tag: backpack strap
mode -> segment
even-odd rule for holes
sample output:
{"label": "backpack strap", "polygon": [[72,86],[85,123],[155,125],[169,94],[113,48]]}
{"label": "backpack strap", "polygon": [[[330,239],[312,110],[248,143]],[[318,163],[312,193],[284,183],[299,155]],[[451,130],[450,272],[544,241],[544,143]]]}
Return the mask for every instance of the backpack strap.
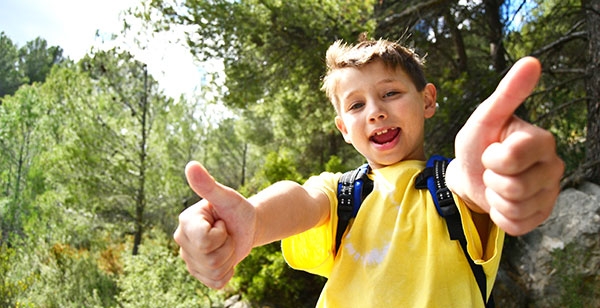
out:
{"label": "backpack strap", "polygon": [[465,237],[460,214],[453,198],[451,191],[447,188],[445,180],[445,171],[451,159],[446,158],[438,155],[433,155],[428,161],[425,169],[418,175],[414,186],[418,189],[428,188],[431,194],[438,212],[446,221],[449,234],[451,240],[458,240],[478,284],[483,301],[487,308],[494,307],[494,301],[492,296],[486,301],[487,289],[487,281],[485,273],[482,266],[474,262],[468,254],[466,237]]}
{"label": "backpack strap", "polygon": [[373,181],[367,177],[371,169],[367,163],[365,163],[357,169],[345,172],[338,181],[338,187],[337,194],[338,204],[337,211],[338,221],[336,233],[336,242],[335,250],[336,254],[339,249],[343,235],[351,219],[356,216],[363,200],[373,189]]}

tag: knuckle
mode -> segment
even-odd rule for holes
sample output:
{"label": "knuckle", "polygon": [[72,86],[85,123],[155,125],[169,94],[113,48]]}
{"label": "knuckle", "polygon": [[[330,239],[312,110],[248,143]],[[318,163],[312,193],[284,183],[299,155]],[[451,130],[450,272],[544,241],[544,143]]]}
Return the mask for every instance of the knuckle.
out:
{"label": "knuckle", "polygon": [[198,279],[203,283],[211,288],[219,290],[226,286],[229,281],[231,277],[230,271],[225,271],[216,275],[212,272],[210,276],[202,277],[202,279]]}
{"label": "knuckle", "polygon": [[205,285],[211,288],[216,289],[220,289],[224,287],[231,278],[232,270],[225,268],[214,269],[206,268],[202,267],[202,269],[191,267],[188,263],[187,269],[190,274]]}
{"label": "knuckle", "polygon": [[188,223],[189,221],[189,213],[187,209],[179,214],[178,219],[180,225],[184,225]]}
{"label": "knuckle", "polygon": [[207,254],[211,253],[214,249],[214,245],[213,243],[214,241],[209,240],[211,239],[206,238],[206,235],[200,235],[200,240],[199,238],[197,249],[199,253],[203,254]]}
{"label": "knuckle", "polygon": [[216,274],[215,275],[219,276],[219,273],[223,266],[223,260],[220,258],[216,256],[211,256],[206,258],[203,262],[207,269],[212,272]]}
{"label": "knuckle", "polygon": [[214,280],[206,277],[195,277],[199,280],[205,285],[213,289],[220,289],[224,286],[223,282]]}
{"label": "knuckle", "polygon": [[178,227],[174,233],[173,236],[174,241],[175,241],[179,246],[182,240],[183,235],[181,229]]}
{"label": "knuckle", "polygon": [[544,129],[541,129],[540,134],[541,138],[542,138],[548,142],[552,144],[555,144],[555,138],[553,134],[549,131]]}
{"label": "knuckle", "polygon": [[522,218],[523,214],[521,208],[517,206],[511,204],[509,205],[505,205],[505,208],[503,212],[501,213],[508,219],[512,219],[510,220]]}
{"label": "knuckle", "polygon": [[217,234],[211,233],[213,234],[202,234],[202,235],[198,243],[198,247],[197,248],[199,252],[206,255],[213,254],[217,250],[222,248],[225,244],[227,240],[226,235],[221,234]]}
{"label": "knuckle", "polygon": [[501,196],[509,200],[519,200],[525,197],[527,192],[527,190],[524,184],[514,181],[510,181],[505,184],[502,191]]}

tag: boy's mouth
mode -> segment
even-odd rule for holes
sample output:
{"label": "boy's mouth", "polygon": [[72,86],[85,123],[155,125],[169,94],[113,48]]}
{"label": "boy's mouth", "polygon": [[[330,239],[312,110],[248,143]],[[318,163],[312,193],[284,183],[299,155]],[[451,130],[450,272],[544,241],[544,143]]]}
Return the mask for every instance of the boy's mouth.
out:
{"label": "boy's mouth", "polygon": [[383,144],[388,143],[394,140],[398,135],[400,131],[397,127],[393,128],[390,128],[379,131],[377,131],[374,135],[369,138],[372,142],[379,144]]}

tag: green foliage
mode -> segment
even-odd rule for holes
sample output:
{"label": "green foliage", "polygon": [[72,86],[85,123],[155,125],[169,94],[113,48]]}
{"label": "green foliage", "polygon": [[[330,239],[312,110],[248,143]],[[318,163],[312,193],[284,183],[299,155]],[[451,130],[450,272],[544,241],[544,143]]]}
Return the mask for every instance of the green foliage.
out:
{"label": "green foliage", "polygon": [[[27,305],[38,307],[78,307],[83,304],[89,307],[110,307],[116,304],[113,298],[117,291],[116,285],[111,276],[100,269],[92,254],[86,249],[78,249],[66,244],[57,243],[50,245],[37,240],[30,243],[22,243],[19,253],[19,263],[14,269],[14,273],[24,277],[31,276],[36,277],[26,292],[19,296],[19,301]],[[36,254],[29,254],[24,252],[31,251],[35,246]]]}
{"label": "green foliage", "polygon": [[35,82],[44,82],[47,76],[50,72],[53,66],[61,63],[65,61],[62,55],[62,48],[55,46],[48,46],[47,41],[39,37],[29,42],[19,50],[19,57],[20,59],[18,68],[27,79],[27,83],[31,84]]}
{"label": "green foliage", "polygon": [[[600,303],[600,278],[593,274],[593,270],[587,275],[583,274],[589,271],[588,267],[594,250],[588,250],[569,244],[563,249],[558,249],[552,252],[552,264],[555,271],[553,276],[558,278],[560,285],[559,291],[560,293],[560,303],[552,303],[558,304],[562,307],[580,308],[587,307],[597,307]],[[595,270],[599,269],[596,265]]]}
{"label": "green foliage", "polygon": [[19,86],[25,82],[23,74],[17,70],[17,64],[19,60],[17,47],[7,35],[2,31],[0,34],[0,102],[2,101],[2,97],[6,95],[11,95],[15,93]]}
{"label": "green foliage", "polygon": [[542,62],[544,70],[540,83],[536,92],[527,102],[527,119],[539,126],[547,129],[556,135],[558,151],[566,164],[567,174],[576,169],[581,163],[585,156],[585,130],[587,118],[585,80],[587,78],[584,72],[587,64],[587,43],[585,39],[584,24],[580,22],[583,18],[580,1],[535,1],[535,8],[525,14],[527,22],[522,24],[521,30],[510,33],[507,42],[507,49],[517,57],[524,56],[530,54],[537,56]]}
{"label": "green foliage", "polygon": [[277,181],[284,180],[289,180],[299,182],[303,181],[302,180],[301,176],[296,170],[294,162],[288,153],[284,151],[282,152],[272,152],[267,155],[263,171],[264,175],[268,182],[273,183]]}
{"label": "green foliage", "polygon": [[[62,142],[58,148],[57,164],[53,171],[53,176],[69,192],[72,198],[66,200],[70,207],[84,207],[107,222],[119,226],[122,234],[134,234],[132,253],[136,253],[138,247],[142,240],[144,229],[159,224],[154,219],[176,214],[176,209],[165,204],[181,202],[181,195],[165,195],[168,186],[175,183],[185,186],[183,180],[169,172],[174,172],[172,168],[163,168],[170,162],[167,155],[169,138],[155,130],[156,125],[165,125],[169,106],[174,102],[160,93],[157,84],[147,73],[145,64],[136,61],[131,54],[114,49],[100,52],[84,57],[73,72],[56,72],[73,76],[73,78],[62,76],[48,82],[52,87],[48,89],[63,108],[55,114],[63,120],[64,128],[57,128]],[[183,194],[183,189],[169,191]]]}
{"label": "green foliage", "polygon": [[178,256],[171,242],[161,233],[151,232],[153,237],[140,246],[140,254],[135,256],[128,255],[124,257],[123,273],[118,280],[118,286],[121,291],[117,298],[121,307],[202,307],[212,307],[223,301],[221,294],[210,291],[186,271],[185,263]]}
{"label": "green foliage", "polygon": [[5,244],[0,245],[0,307],[4,308],[13,307],[27,307],[18,298],[27,291],[33,282],[34,282],[35,276],[31,274],[22,276],[17,273],[13,273],[12,269],[18,264],[18,260],[16,257],[16,253],[15,249],[7,247],[6,243]]}
{"label": "green foliage", "polygon": [[347,171],[347,169],[343,164],[342,159],[334,155],[332,155],[329,160],[325,165],[325,171],[330,172],[343,172]]}
{"label": "green foliage", "polygon": [[301,174],[296,169],[296,165],[288,151],[283,150],[279,152],[272,152],[267,154],[262,166],[246,185],[240,187],[239,191],[244,195],[249,196],[254,194],[274,183],[283,180],[287,180],[299,182],[303,181]]}
{"label": "green foliage", "polygon": [[34,167],[38,155],[44,151],[44,132],[41,119],[45,111],[45,106],[42,93],[39,86],[22,86],[13,96],[7,96],[0,106],[0,149],[3,153],[0,157],[0,170],[4,170],[0,175],[2,179],[0,196],[5,198],[4,206],[0,210],[4,214],[0,218],[0,226],[2,226],[2,234],[0,242],[8,239],[6,234],[23,235],[23,224],[33,207],[31,200],[44,189],[43,184],[44,175]]}
{"label": "green foliage", "polygon": [[459,77],[452,79],[448,78],[436,85],[438,89],[438,107],[435,114],[432,118],[426,120],[425,133],[425,143],[426,151],[429,155],[436,154],[444,155],[448,157],[452,157],[454,152],[454,144],[451,142],[446,142],[446,140],[452,140],[455,134],[462,124],[457,118],[462,118],[461,114],[465,112],[458,106],[463,104],[464,89],[467,85],[469,81],[467,74],[463,72]]}
{"label": "green foliage", "polygon": [[239,125],[243,121],[237,121],[231,118],[221,120],[219,127],[209,130],[203,147],[205,159],[202,160],[203,164],[210,170],[214,170],[218,171],[215,176],[219,182],[231,187],[239,187],[245,183],[245,173],[248,167],[248,144],[241,136]]}
{"label": "green foliage", "polygon": [[[178,208],[171,205],[181,202],[187,191],[182,173],[185,162],[171,160],[168,154],[172,135],[151,131],[152,124],[166,125],[167,106],[171,101],[156,92],[156,83],[151,80],[138,79],[143,66],[124,55],[108,52],[82,61],[81,66],[55,66],[42,85],[22,86],[13,96],[7,96],[0,108],[0,145],[3,149],[0,161],[2,182],[1,217],[2,243],[10,238],[10,244],[19,246],[10,262],[19,265],[12,268],[9,282],[28,282],[27,289],[16,295],[11,284],[6,285],[15,295],[6,300],[44,307],[68,307],[72,306],[101,307],[117,306],[117,277],[123,273],[119,259],[125,246],[120,246],[133,238],[129,236],[139,226],[140,230],[155,225],[169,234],[174,230]],[[140,177],[151,189],[146,190],[141,215],[135,208],[140,195]],[[143,99],[152,104],[152,109],[144,110]],[[152,95],[144,96],[144,85]]]}
{"label": "green foliage", "polygon": [[17,299],[21,303],[36,307],[78,307],[84,303],[88,307],[109,307],[117,305],[114,299],[118,292],[115,280],[115,271],[110,271],[101,255],[101,251],[106,244],[105,238],[115,242],[116,240],[105,236],[109,231],[101,232],[107,225],[101,226],[93,216],[86,212],[67,209],[61,206],[66,195],[53,191],[49,191],[35,198],[35,205],[23,220],[23,232],[25,236],[11,241],[15,247],[14,265],[11,270],[12,277],[22,277],[30,282],[26,291],[21,293]]}
{"label": "green foliage", "polygon": [[2,96],[14,94],[21,85],[37,82],[43,82],[53,66],[66,61],[62,56],[62,49],[57,46],[48,47],[47,41],[39,37],[31,41],[27,42],[25,46],[18,48],[6,34],[2,31],[0,34],[0,102],[2,102]]}
{"label": "green foliage", "polygon": [[314,307],[325,281],[322,277],[291,269],[285,262],[282,256],[279,243],[273,243],[253,249],[250,255],[236,267],[236,274],[232,284],[244,294],[252,302],[271,307]]}

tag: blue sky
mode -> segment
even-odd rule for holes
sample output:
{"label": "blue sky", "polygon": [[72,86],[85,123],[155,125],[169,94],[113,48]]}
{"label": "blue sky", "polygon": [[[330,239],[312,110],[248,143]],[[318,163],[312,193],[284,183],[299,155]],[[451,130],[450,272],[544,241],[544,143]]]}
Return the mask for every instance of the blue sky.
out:
{"label": "blue sky", "polygon": [[82,57],[90,48],[94,42],[96,30],[106,33],[116,33],[120,31],[119,12],[135,4],[138,1],[126,0],[85,0],[81,1],[73,0],[0,0],[0,29],[18,45],[22,46],[27,42],[39,37],[46,39],[50,45],[57,45],[64,49],[66,55],[76,60]]}
{"label": "blue sky", "polygon": [[[122,25],[120,17],[120,12],[137,4],[142,0],[0,0],[0,29],[19,47],[38,37],[45,39],[51,46],[60,46],[63,50],[63,55],[77,61],[83,56],[88,53],[93,45],[103,46],[95,36],[97,31],[103,34],[119,33]],[[194,62],[189,52],[184,48],[166,42],[168,34],[149,39],[145,51],[136,50],[130,42],[127,48],[140,60],[148,64],[149,70],[153,76],[165,90],[168,95],[177,96],[182,93],[191,94],[200,83],[202,70],[199,64]]]}

